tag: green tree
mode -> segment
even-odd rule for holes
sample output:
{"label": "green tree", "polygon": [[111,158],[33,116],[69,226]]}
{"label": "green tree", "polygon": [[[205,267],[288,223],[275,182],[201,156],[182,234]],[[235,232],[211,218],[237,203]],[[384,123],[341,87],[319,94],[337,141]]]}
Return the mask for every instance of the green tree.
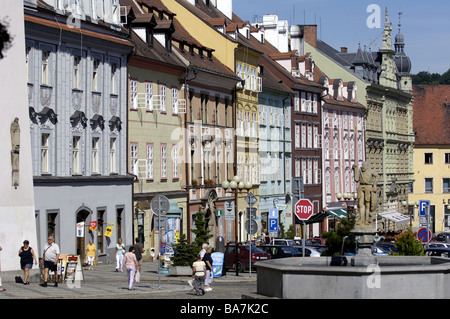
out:
{"label": "green tree", "polygon": [[343,218],[335,230],[328,231],[323,233],[321,237],[326,239],[326,243],[327,249],[321,253],[324,256],[329,256],[340,255],[343,247],[343,252],[350,251],[354,251],[355,243],[352,237],[350,232],[353,228],[355,223],[355,219],[354,215],[350,215],[348,219]]}
{"label": "green tree", "polygon": [[197,249],[197,254],[201,249],[201,247],[203,243],[208,243],[209,239],[210,239],[214,236],[210,234],[210,233],[207,222],[205,219],[205,215],[202,208],[201,206],[199,210],[195,216],[194,223],[195,227],[192,231],[195,235],[194,245]]}
{"label": "green tree", "polygon": [[178,243],[174,245],[175,254],[172,259],[174,266],[191,266],[194,262],[198,253],[197,247],[192,243],[191,245],[188,241],[185,234],[182,234]]}
{"label": "green tree", "polygon": [[291,224],[288,229],[285,235],[285,238],[288,239],[294,239],[295,235],[295,231],[294,226],[295,225]]}
{"label": "green tree", "polygon": [[424,248],[422,247],[422,243],[415,238],[415,234],[409,227],[408,231],[396,236],[395,242],[395,246],[399,252],[391,252],[392,255],[407,256],[424,256]]}

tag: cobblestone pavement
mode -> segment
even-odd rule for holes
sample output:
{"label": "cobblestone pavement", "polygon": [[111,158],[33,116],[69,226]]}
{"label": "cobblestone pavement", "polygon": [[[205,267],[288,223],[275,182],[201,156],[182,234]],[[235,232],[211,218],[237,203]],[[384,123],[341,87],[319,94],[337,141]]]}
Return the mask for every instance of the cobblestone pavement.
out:
{"label": "cobblestone pavement", "polygon": [[238,276],[233,272],[229,272],[224,276],[214,279],[213,290],[202,296],[197,297],[187,281],[191,277],[177,277],[164,274],[158,274],[156,262],[143,262],[140,283],[134,283],[133,290],[129,291],[126,272],[115,272],[114,264],[99,265],[94,270],[84,271],[84,280],[78,284],[64,282],[55,287],[50,282],[47,287],[43,287],[37,282],[32,282],[28,285],[3,280],[3,286],[7,290],[0,293],[0,299],[93,299],[137,298],[154,299],[217,298],[240,299],[244,293],[254,293],[256,289],[256,274],[243,273]]}

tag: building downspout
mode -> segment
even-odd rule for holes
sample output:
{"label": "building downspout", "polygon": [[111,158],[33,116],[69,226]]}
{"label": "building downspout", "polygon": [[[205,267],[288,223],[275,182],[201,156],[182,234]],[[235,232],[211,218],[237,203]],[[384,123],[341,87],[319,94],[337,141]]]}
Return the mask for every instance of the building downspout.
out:
{"label": "building downspout", "polygon": [[[191,231],[190,212],[190,198],[189,179],[190,175],[189,164],[189,155],[187,151],[188,149],[189,134],[190,134],[188,126],[187,118],[188,98],[188,92],[187,87],[188,75],[190,71],[190,67],[186,65],[186,71],[184,79],[184,94],[186,101],[186,111],[184,115],[185,119],[185,139],[184,143],[185,151],[185,161],[186,181],[187,199],[186,203],[186,207],[187,227],[187,232],[189,235]],[[190,236],[186,239],[190,242]],[[183,230],[183,226],[181,224],[181,231]]]}

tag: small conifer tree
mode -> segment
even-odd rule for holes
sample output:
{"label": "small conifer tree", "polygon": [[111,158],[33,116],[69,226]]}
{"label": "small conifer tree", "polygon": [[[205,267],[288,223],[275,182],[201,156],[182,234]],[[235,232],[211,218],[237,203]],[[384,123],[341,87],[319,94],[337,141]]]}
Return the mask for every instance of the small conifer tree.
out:
{"label": "small conifer tree", "polygon": [[408,231],[396,236],[395,242],[395,246],[399,252],[392,253],[393,255],[408,256],[422,256],[425,254],[422,245],[421,241],[416,240],[415,235],[409,227]]}

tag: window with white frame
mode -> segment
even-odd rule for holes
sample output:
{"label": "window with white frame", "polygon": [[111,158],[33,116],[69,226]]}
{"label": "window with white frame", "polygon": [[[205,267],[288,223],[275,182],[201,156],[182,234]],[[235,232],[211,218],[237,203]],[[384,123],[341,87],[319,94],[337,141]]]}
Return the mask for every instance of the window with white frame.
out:
{"label": "window with white frame", "polygon": [[310,184],[310,180],[309,182],[308,177],[307,161],[306,159],[302,159],[301,161],[302,177],[303,175],[304,184]]}
{"label": "window with white frame", "polygon": [[49,173],[49,142],[50,134],[43,133],[41,136],[41,173],[45,174]]}
{"label": "window with white frame", "polygon": [[164,85],[160,85],[160,103],[161,103],[160,107],[160,111],[164,113],[167,112],[166,103],[166,86]]}
{"label": "window with white frame", "polygon": [[300,124],[296,123],[295,126],[295,148],[300,148],[301,136],[301,128]]}
{"label": "window with white frame", "polygon": [[172,146],[172,171],[173,179],[178,179],[180,178],[179,173],[179,151],[177,143]]}
{"label": "window with white frame", "polygon": [[151,111],[153,111],[153,83],[149,82],[146,82],[145,85],[145,91],[146,95],[145,96],[146,110]]}
{"label": "window with white frame", "polygon": [[99,72],[100,60],[98,59],[94,59],[93,64],[92,83],[92,90],[96,92],[98,92],[100,87],[99,80],[100,82],[99,77],[100,79]]}
{"label": "window with white frame", "polygon": [[74,89],[78,89],[80,88],[81,70],[81,65],[80,67],[81,61],[81,57],[77,55],[73,56],[73,87]]}
{"label": "window with white frame", "polygon": [[138,82],[135,80],[130,80],[130,108],[134,110],[137,110],[138,108],[138,101],[137,96],[138,92],[137,87]]}
{"label": "window with white frame", "polygon": [[178,114],[178,89],[176,88],[172,88],[172,114]]}
{"label": "window with white frame", "polygon": [[99,151],[99,137],[93,137],[92,140],[91,157],[92,155],[92,173],[99,173],[99,156],[100,158]]}
{"label": "window with white frame", "polygon": [[136,143],[131,143],[130,146],[130,170],[134,175],[139,176],[139,167],[138,162],[139,164],[138,157],[138,144]]}
{"label": "window with white frame", "polygon": [[300,93],[298,92],[296,92],[294,98],[294,108],[295,112],[300,112]]}
{"label": "window with white frame", "polygon": [[161,144],[161,179],[166,179],[167,177],[167,145],[165,144]]}
{"label": "window with white frame", "polygon": [[319,167],[319,161],[318,159],[314,159],[314,184],[320,184],[322,182],[321,179],[321,169]]}
{"label": "window with white frame", "polygon": [[301,148],[306,148],[307,146],[307,128],[305,124],[302,124],[301,127]]}
{"label": "window with white frame", "polygon": [[118,89],[116,81],[117,75],[117,64],[115,63],[111,63],[111,94],[116,94],[118,93]]}
{"label": "window with white frame", "polygon": [[307,170],[308,180],[308,184],[312,184],[314,183],[313,176],[313,161],[312,159],[308,159],[307,162]]}
{"label": "window with white frame", "polygon": [[50,51],[44,50],[43,52],[42,50],[41,61],[41,84],[44,85],[48,85],[50,84],[49,77],[50,79],[50,74],[49,70],[50,66]]}
{"label": "window with white frame", "polygon": [[110,138],[109,159],[110,158],[109,163],[110,161],[110,173],[116,173],[116,138]]}
{"label": "window with white frame", "polygon": [[313,126],[309,125],[307,127],[307,147],[309,148],[313,148],[313,138],[312,127]]}
{"label": "window with white frame", "polygon": [[154,149],[153,144],[147,144],[146,155],[146,179],[151,180],[153,180],[154,176]]}
{"label": "window with white frame", "polygon": [[301,112],[307,112],[306,95],[306,93],[305,92],[301,92],[301,101],[300,99],[301,105]]}
{"label": "window with white frame", "polygon": [[295,159],[295,177],[300,177],[302,176],[301,171],[301,160],[299,159]]}
{"label": "window with white frame", "polygon": [[73,136],[72,141],[72,174],[79,174],[80,172],[80,136]]}
{"label": "window with white frame", "polygon": [[31,57],[30,56],[31,48],[30,46],[26,46],[25,52],[26,54],[26,74],[27,82],[30,82],[30,61]]}

